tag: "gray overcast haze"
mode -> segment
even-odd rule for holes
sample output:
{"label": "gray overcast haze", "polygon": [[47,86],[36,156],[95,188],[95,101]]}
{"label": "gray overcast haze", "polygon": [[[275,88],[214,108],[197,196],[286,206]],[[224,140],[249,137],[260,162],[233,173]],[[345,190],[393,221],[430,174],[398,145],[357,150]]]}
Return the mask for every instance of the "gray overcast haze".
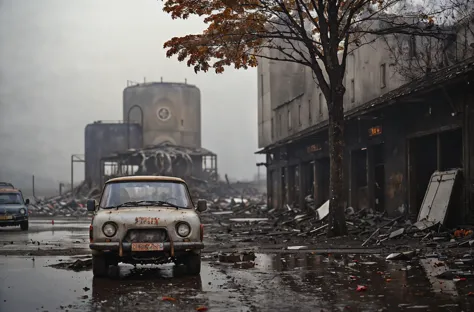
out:
{"label": "gray overcast haze", "polygon": [[[257,83],[256,70],[240,71],[229,69],[224,74],[204,73],[196,74],[183,63],[179,63],[176,58],[168,59],[162,47],[164,42],[174,36],[200,32],[205,27],[199,20],[173,21],[162,9],[162,2],[154,0],[84,0],[76,1],[54,0],[0,0],[0,180],[10,179],[25,189],[30,183],[30,175],[34,174],[43,187],[55,187],[59,181],[69,181],[71,153],[84,153],[84,129],[87,124],[97,120],[118,120],[122,118],[122,93],[127,80],[142,81],[145,76],[148,81],[159,81],[162,76],[164,81],[183,82],[186,77],[188,83],[197,85],[201,89],[202,117],[202,145],[218,154],[219,171],[237,179],[250,179],[257,173],[255,152],[257,148]],[[77,181],[83,177],[83,165],[76,165]]]}

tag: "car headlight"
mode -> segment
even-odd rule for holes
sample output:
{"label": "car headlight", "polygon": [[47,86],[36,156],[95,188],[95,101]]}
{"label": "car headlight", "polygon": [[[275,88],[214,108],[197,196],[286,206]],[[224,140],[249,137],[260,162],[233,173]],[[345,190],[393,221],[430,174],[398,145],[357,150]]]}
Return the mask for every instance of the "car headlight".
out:
{"label": "car headlight", "polygon": [[186,223],[185,223],[182,222],[177,225],[176,229],[179,236],[184,237],[188,236],[190,233],[190,226]]}
{"label": "car headlight", "polygon": [[105,224],[104,225],[102,229],[102,230],[105,236],[110,237],[114,236],[115,235],[117,231],[117,227],[115,223],[110,222]]}
{"label": "car headlight", "polygon": [[19,211],[19,212],[21,215],[25,215],[26,213],[26,209],[25,208],[21,208]]}

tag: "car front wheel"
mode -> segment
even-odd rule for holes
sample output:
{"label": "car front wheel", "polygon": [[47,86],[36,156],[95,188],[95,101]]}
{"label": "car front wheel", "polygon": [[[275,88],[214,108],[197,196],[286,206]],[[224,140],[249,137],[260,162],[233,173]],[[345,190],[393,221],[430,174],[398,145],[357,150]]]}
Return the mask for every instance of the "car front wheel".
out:
{"label": "car front wheel", "polygon": [[110,265],[118,266],[118,260],[114,258],[106,256],[107,255],[92,255],[92,263],[93,275],[96,277],[104,277],[108,276],[109,268]]}
{"label": "car front wheel", "polygon": [[199,275],[201,271],[201,258],[200,254],[190,254],[185,257],[182,261],[186,268],[186,272],[190,275]]}
{"label": "car front wheel", "polygon": [[23,222],[20,224],[20,226],[21,230],[23,231],[27,231],[29,227],[29,222],[27,221]]}

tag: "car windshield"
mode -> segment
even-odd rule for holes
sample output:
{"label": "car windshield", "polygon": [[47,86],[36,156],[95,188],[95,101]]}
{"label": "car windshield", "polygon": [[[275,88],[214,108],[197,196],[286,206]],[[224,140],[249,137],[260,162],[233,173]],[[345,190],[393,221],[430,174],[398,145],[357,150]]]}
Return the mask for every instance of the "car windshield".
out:
{"label": "car windshield", "polygon": [[178,208],[191,208],[192,206],[188,191],[185,184],[177,182],[161,181],[149,181],[144,182],[119,182],[106,184],[100,203],[101,208],[133,207],[136,206],[148,206],[152,205],[163,206],[170,206]]}
{"label": "car windshield", "polygon": [[17,193],[0,193],[0,204],[23,204],[23,200],[21,194]]}

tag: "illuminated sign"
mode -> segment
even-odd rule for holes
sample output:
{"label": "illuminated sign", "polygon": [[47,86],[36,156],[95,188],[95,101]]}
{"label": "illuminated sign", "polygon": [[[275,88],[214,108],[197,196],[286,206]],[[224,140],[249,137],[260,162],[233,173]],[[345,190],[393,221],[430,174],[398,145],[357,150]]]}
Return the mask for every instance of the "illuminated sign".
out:
{"label": "illuminated sign", "polygon": [[371,136],[376,136],[382,134],[382,127],[380,126],[375,126],[377,127],[373,127],[368,129],[369,135],[369,136],[373,137]]}
{"label": "illuminated sign", "polygon": [[316,152],[322,150],[321,146],[318,144],[314,144],[307,147],[307,152],[310,153]]}

